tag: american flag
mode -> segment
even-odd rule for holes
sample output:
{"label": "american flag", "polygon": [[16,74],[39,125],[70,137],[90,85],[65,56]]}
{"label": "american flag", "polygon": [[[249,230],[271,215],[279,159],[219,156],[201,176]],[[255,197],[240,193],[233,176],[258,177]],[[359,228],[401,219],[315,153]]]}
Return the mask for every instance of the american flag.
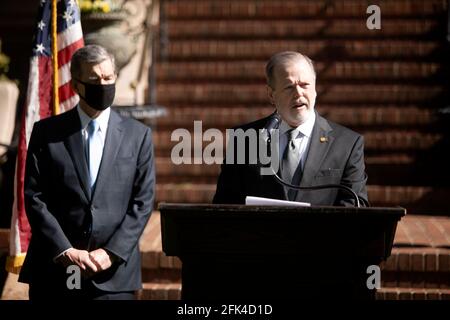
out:
{"label": "american flag", "polygon": [[[39,10],[30,63],[27,97],[22,115],[16,166],[13,214],[11,223],[10,256],[7,261],[6,269],[11,272],[18,273],[25,257],[31,235],[31,230],[27,218],[24,205],[24,182],[26,153],[33,125],[36,121],[53,115],[57,109],[63,112],[69,110],[77,104],[79,98],[72,90],[70,86],[70,59],[75,51],[84,46],[79,10],[76,0],[41,0]],[[52,31],[52,7],[55,2],[57,6],[57,36],[58,80],[59,106],[54,107],[54,101],[58,101],[53,94],[54,80],[53,82],[52,45],[53,40]]]}

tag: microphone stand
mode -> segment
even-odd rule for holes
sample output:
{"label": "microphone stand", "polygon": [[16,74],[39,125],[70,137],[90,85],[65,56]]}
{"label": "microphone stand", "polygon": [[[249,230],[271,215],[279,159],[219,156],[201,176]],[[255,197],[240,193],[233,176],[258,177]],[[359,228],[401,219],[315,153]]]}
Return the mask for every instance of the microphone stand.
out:
{"label": "microphone stand", "polygon": [[277,181],[278,182],[283,185],[290,188],[298,190],[312,190],[325,189],[332,188],[341,189],[351,193],[355,200],[356,206],[356,207],[360,208],[360,204],[359,199],[355,192],[350,188],[346,186],[337,184],[329,184],[316,186],[302,187],[285,182],[283,179],[278,176],[271,166],[271,170]]}

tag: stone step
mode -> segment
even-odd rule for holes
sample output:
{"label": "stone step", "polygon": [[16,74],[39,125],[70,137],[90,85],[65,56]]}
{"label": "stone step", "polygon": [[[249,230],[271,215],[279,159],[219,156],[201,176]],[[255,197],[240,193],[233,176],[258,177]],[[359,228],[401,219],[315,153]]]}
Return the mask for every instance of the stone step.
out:
{"label": "stone step", "polygon": [[[366,169],[369,184],[373,184],[397,186],[405,185],[414,186],[426,186],[449,185],[450,177],[450,173],[441,172],[439,163],[445,164],[441,159],[440,162],[433,161],[434,157],[430,157],[425,159],[407,154],[392,154],[381,156],[379,154],[369,155],[366,153],[365,157]],[[216,183],[220,170],[220,164],[208,164],[204,162],[201,164],[175,164],[170,157],[156,157],[157,178],[158,184],[177,183],[190,183],[201,184]],[[433,166],[436,166],[433,170]]]}
{"label": "stone step", "polygon": [[[426,106],[435,105],[438,101],[443,102],[448,94],[443,85],[432,85],[394,84],[390,85],[378,84],[360,84],[356,85],[336,84],[318,85],[317,90],[318,96],[316,100],[322,104],[363,104],[367,103],[378,104],[396,104],[400,105],[415,104],[421,104]],[[267,89],[263,84],[224,84],[208,83],[206,84],[158,84],[157,89],[158,103],[166,106],[170,108],[170,104],[182,104],[187,105],[192,104],[196,105],[200,104],[204,105],[219,104],[223,105],[246,104],[268,104]]]}
{"label": "stone step", "polygon": [[[340,2],[321,0],[312,1],[306,0],[286,0],[282,1],[264,0],[233,0],[227,1],[200,0],[196,1],[170,1],[164,3],[164,11],[167,18],[171,20],[182,19],[228,19],[247,18],[270,19],[292,19],[326,17],[352,18],[361,19],[364,24],[368,16],[366,12],[369,4],[367,2],[358,0],[348,0]],[[382,9],[382,17],[440,17],[446,14],[446,1],[432,0],[425,1],[417,0],[407,1],[399,0],[393,1],[378,1],[377,3]]]}
{"label": "stone step", "polygon": [[323,39],[352,38],[384,38],[388,37],[397,38],[424,38],[431,39],[443,36],[446,28],[444,19],[426,19],[422,18],[392,19],[387,18],[382,21],[382,32],[375,32],[367,28],[366,21],[362,19],[354,19],[324,18],[316,17],[310,20],[273,20],[269,23],[265,20],[233,20],[229,19],[219,20],[176,20],[168,22],[168,36],[172,42],[178,39],[255,39],[300,39],[311,38],[319,36]]}
{"label": "stone step", "polygon": [[181,261],[176,257],[167,257],[162,251],[160,219],[160,215],[159,211],[154,211],[151,216],[149,221],[139,241],[141,256],[142,274],[143,282],[151,282],[155,281],[160,282],[181,282]]}
{"label": "stone step", "polygon": [[[382,270],[388,272],[427,272],[450,273],[450,216],[442,216],[414,215],[409,213],[401,219],[397,226],[394,242],[391,254],[387,261],[381,264]],[[168,257],[162,252],[161,223],[161,216],[159,211],[154,211],[140,239],[140,250],[142,254],[142,265],[143,269],[170,269],[181,270],[181,263],[178,258]]]}
{"label": "stone step", "polygon": [[[445,143],[444,136],[442,133],[430,132],[423,132],[414,130],[387,130],[383,130],[359,132],[364,135],[365,147],[366,152],[376,151],[379,152],[386,151],[395,153],[409,151],[423,151],[438,147],[440,143]],[[173,147],[183,141],[192,147],[191,157],[197,156],[193,149],[195,140],[200,142],[203,136],[201,134],[207,130],[207,128],[198,129],[196,136],[191,128],[184,128],[189,131],[189,136],[186,131],[186,137],[182,139],[174,135],[173,142],[171,137],[174,131],[157,131],[153,132],[153,139],[157,156],[164,156],[171,157],[171,152]],[[220,130],[223,139],[222,144],[224,149],[226,146],[226,134],[225,130]],[[203,141],[203,148],[211,143],[210,141]],[[202,156],[202,151],[197,154]],[[219,131],[216,135],[219,136]]]}
{"label": "stone step", "polygon": [[[394,241],[395,248],[395,252],[398,256],[407,254],[411,257],[421,252],[425,259],[422,257],[419,264],[414,263],[413,271],[423,271],[420,266],[424,264],[428,265],[427,270],[432,271],[445,271],[450,272],[450,216],[441,216],[415,215],[408,213],[398,224]],[[387,270],[395,269],[399,261],[392,261],[393,264],[385,266]],[[417,261],[417,258],[407,258],[411,260]],[[399,269],[403,270],[400,262]],[[403,271],[409,271],[408,268]],[[418,247],[416,250],[414,247]]]}
{"label": "stone step", "polygon": [[145,282],[143,284],[143,289],[138,292],[136,296],[137,300],[181,300],[181,283],[177,282],[173,283],[146,282]]}
{"label": "stone step", "polygon": [[[372,206],[383,207],[399,206],[404,207],[411,213],[416,214],[422,213],[426,214],[449,215],[448,198],[450,191],[450,187],[414,186],[368,185],[367,189]],[[191,203],[211,203],[216,189],[216,183],[205,184],[183,183],[175,183],[159,184],[158,182],[156,190],[156,202]]]}
{"label": "stone step", "polygon": [[320,39],[293,40],[195,40],[181,40],[171,41],[163,48],[158,49],[167,52],[162,55],[170,61],[186,61],[247,60],[266,60],[274,53],[287,50],[294,51],[300,51],[316,61],[329,57],[330,52],[333,52],[333,60],[389,60],[393,59],[402,60],[445,60],[445,49],[439,41],[426,40],[420,41],[410,39],[406,40],[346,39],[336,39],[332,41]]}
{"label": "stone step", "polygon": [[[316,71],[318,75],[319,83],[338,81],[355,81],[366,80],[372,82],[377,81],[397,81],[402,80],[402,82],[425,81],[431,81],[435,79],[441,80],[446,74],[439,63],[431,61],[403,61],[399,60],[389,61],[320,61],[315,61]],[[187,62],[162,62],[157,65],[157,80],[159,84],[167,83],[171,84],[179,82],[187,83],[200,82],[208,83],[213,82],[225,82],[248,83],[252,82],[265,83],[265,73],[264,73],[266,61],[244,60],[242,61],[213,61],[205,62],[201,61]]]}
{"label": "stone step", "polygon": [[[441,291],[450,290],[450,217],[406,215],[398,224],[394,241],[394,246],[388,260],[380,265],[382,272],[381,279],[383,288],[389,291],[406,289],[414,291],[441,290]],[[173,286],[164,287],[166,283],[177,284],[181,283],[181,264],[177,258],[171,257],[166,257],[161,248],[160,219],[159,211],[155,211],[140,241],[143,258],[143,281],[159,285],[144,285],[145,289],[168,291],[173,290]],[[174,258],[173,263],[168,265],[168,258]],[[166,271],[163,275],[160,270]]]}
{"label": "stone step", "polygon": [[[381,287],[376,294],[376,300],[450,300],[450,289],[432,288],[387,288]],[[182,288],[181,283],[144,283],[143,288],[137,295],[137,300],[181,300],[181,290]]]}
{"label": "stone step", "polygon": [[178,165],[174,164],[170,158],[166,157],[158,157],[155,159],[155,163],[157,170],[157,181],[159,184],[164,183],[186,183],[190,182],[195,183],[217,183],[217,178],[220,172],[220,164],[182,164]]}
{"label": "stone step", "polygon": [[450,300],[450,289],[432,288],[382,288],[377,291],[376,296],[376,300]]}
{"label": "stone step", "polygon": [[[429,288],[439,288],[450,289],[450,249],[439,247],[422,247],[397,247],[392,250],[392,254],[387,261],[381,265],[382,271],[381,278],[382,286],[387,288],[400,287]],[[414,235],[418,238],[431,236],[429,232],[426,233],[421,230]],[[417,229],[417,226],[411,225],[400,224],[399,228]],[[437,237],[448,236],[450,229],[447,225],[448,229],[440,233]],[[420,224],[426,228],[431,224]],[[401,230],[397,230],[397,237]],[[436,226],[430,226],[436,230]],[[449,244],[448,240],[444,240]],[[442,224],[437,226],[442,227]]]}
{"label": "stone step", "polygon": [[[413,106],[397,107],[393,105],[369,105],[347,106],[343,105],[337,106],[321,104],[317,107],[317,111],[328,119],[345,126],[356,127],[369,127],[373,126],[394,127],[407,127],[416,128],[428,125],[437,125],[439,118],[435,109],[418,106]],[[272,106],[251,107],[253,108],[242,106],[226,107],[214,106],[177,106],[171,105],[168,110],[168,116],[159,118],[154,122],[158,131],[170,129],[185,128],[191,129],[195,121],[201,121],[204,128],[232,128],[238,125],[251,122],[269,115],[275,110]]]}

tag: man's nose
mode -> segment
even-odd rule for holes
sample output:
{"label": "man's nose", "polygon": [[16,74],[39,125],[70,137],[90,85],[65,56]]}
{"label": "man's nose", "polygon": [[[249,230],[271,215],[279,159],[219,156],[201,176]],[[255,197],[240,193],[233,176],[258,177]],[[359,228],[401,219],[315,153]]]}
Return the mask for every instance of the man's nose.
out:
{"label": "man's nose", "polygon": [[303,88],[299,85],[296,85],[295,88],[295,94],[296,98],[301,97],[303,96],[304,92]]}

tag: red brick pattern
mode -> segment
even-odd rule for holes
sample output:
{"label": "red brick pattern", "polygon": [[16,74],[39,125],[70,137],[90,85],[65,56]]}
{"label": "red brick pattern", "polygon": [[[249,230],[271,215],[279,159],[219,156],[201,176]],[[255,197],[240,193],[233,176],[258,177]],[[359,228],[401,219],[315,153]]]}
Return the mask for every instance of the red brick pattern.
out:
{"label": "red brick pattern", "polygon": [[[402,246],[428,246],[436,248],[450,248],[450,219],[446,217],[439,217],[419,216],[406,216],[399,225],[397,231],[395,243]],[[450,271],[450,264],[447,269]]]}
{"label": "red brick pattern", "polygon": [[[348,0],[341,2],[332,2],[324,0],[309,1],[307,0],[286,0],[282,1],[262,0],[257,1],[245,0],[214,1],[204,0],[195,2],[178,0],[176,1],[166,2],[166,14],[170,19],[191,18],[203,19],[222,18],[250,18],[254,17],[263,18],[282,18],[287,19],[323,16],[342,17],[366,18],[367,2],[356,0]],[[446,2],[438,0],[430,0],[426,1],[418,0],[407,1],[401,0],[394,1],[384,0],[380,0],[375,3],[382,8],[383,16],[390,17],[407,17],[417,14],[419,11],[423,17],[441,15],[446,9]]]}
{"label": "red brick pattern", "polygon": [[[382,288],[376,292],[376,299],[379,300],[450,300],[450,290],[446,289],[434,289],[412,288]],[[137,294],[137,299],[142,300],[181,300],[181,283],[145,283],[142,291]]]}
{"label": "red brick pattern", "polygon": [[140,247],[142,262],[142,269],[181,269],[181,262],[178,258],[174,257],[168,257],[162,254],[161,229],[160,224],[160,215],[158,211],[154,211],[141,237],[140,242]]}
{"label": "red brick pattern", "polygon": [[[319,113],[325,115],[330,120],[346,126],[355,127],[389,126],[419,128],[420,126],[431,125],[437,122],[438,118],[434,110],[417,106],[407,106],[400,108],[389,105],[367,105],[349,106],[341,105],[338,107],[332,105],[323,104],[316,106]],[[232,128],[239,124],[248,123],[269,115],[274,111],[274,107],[268,105],[255,106],[251,108],[243,106],[235,106],[231,108],[216,106],[208,106],[207,108],[200,106],[192,106],[186,107],[173,105],[168,111],[169,116],[157,120],[158,132],[167,130],[171,131],[178,128],[185,128],[189,130],[193,128],[194,121],[202,121],[203,128]]]}
{"label": "red brick pattern", "polygon": [[169,60],[209,60],[213,59],[222,60],[251,59],[266,60],[273,54],[280,51],[288,50],[299,51],[308,55],[314,60],[318,60],[319,56],[331,51],[350,59],[382,59],[423,58],[440,49],[440,44],[436,42],[426,41],[419,42],[408,40],[335,40],[331,42],[328,40],[256,40],[252,41],[244,40],[181,40],[174,42],[168,42]]}
{"label": "red brick pattern", "polygon": [[[441,272],[450,273],[450,249],[446,248],[431,248],[427,246],[423,247],[394,247],[390,256],[387,261],[382,264],[383,270],[391,272],[392,271],[423,272]],[[397,235],[394,246],[398,246],[397,241]],[[401,228],[402,224],[400,223],[398,228]]]}
{"label": "red brick pattern", "polygon": [[181,300],[181,283],[144,283],[143,288],[137,295],[137,300]]}
{"label": "red brick pattern", "polygon": [[191,184],[187,183],[183,184],[177,184],[168,184],[158,185],[156,189],[156,202],[163,202],[186,203],[211,203],[215,192],[216,186],[215,184]]}
{"label": "red brick pattern", "polygon": [[[376,206],[408,206],[434,192],[434,189],[431,187],[401,186],[391,186],[369,185],[367,189],[368,189],[369,198],[372,204]],[[448,189],[444,190],[448,192]]]}
{"label": "red brick pattern", "polygon": [[[371,132],[363,133],[365,141],[365,147],[366,151],[370,151],[372,149],[379,151],[386,150],[398,151],[403,150],[426,150],[436,145],[442,138],[442,134],[434,133],[423,133],[416,131],[391,131],[385,130],[382,132]],[[154,132],[154,142],[159,151],[165,150],[165,154],[169,157],[172,147],[179,143],[179,140],[171,141],[172,132]],[[225,130],[221,130],[223,137],[225,137]],[[193,133],[191,133],[191,139],[195,138]],[[204,142],[206,146],[210,142]]]}
{"label": "red brick pattern", "polygon": [[[399,222],[394,243],[394,247],[388,260],[381,264],[382,272],[382,289],[377,292],[377,299],[387,300],[394,299],[448,299],[450,290],[450,242],[448,238],[450,231],[450,218],[446,217],[412,216],[407,215]],[[171,257],[166,257],[162,251],[161,245],[160,226],[160,212],[154,212],[148,225],[140,241],[143,258],[143,274],[153,282],[144,283],[144,289],[140,294],[140,299],[171,299],[181,292],[180,280],[181,264],[178,259],[174,264],[170,262]],[[162,269],[166,270],[166,278],[177,279],[171,283],[166,280],[156,277]]]}
{"label": "red brick pattern", "polygon": [[[158,176],[157,201],[176,202],[211,202],[220,165],[173,165],[170,161],[170,149],[178,142],[170,142],[170,133],[177,128],[185,128],[192,132],[194,120],[203,120],[203,130],[210,128],[226,129],[270,114],[272,108],[268,103],[264,74],[264,65],[269,56],[278,51],[289,50],[301,51],[315,59],[318,78],[318,111],[332,120],[350,127],[365,136],[365,158],[369,175],[368,197],[374,206],[404,206],[410,214],[400,222],[391,256],[382,266],[383,289],[376,295],[381,299],[443,299],[448,297],[449,273],[448,218],[415,216],[411,214],[448,214],[447,198],[450,191],[445,177],[435,184],[433,179],[440,174],[436,170],[428,174],[421,166],[429,155],[445,143],[445,138],[437,109],[444,105],[448,94],[443,84],[447,68],[442,39],[447,19],[447,2],[439,0],[381,0],[376,3],[382,9],[382,31],[369,31],[365,26],[368,2],[356,0],[343,1],[271,0],[204,0],[178,1],[164,2],[168,35],[164,56],[157,68],[158,85],[157,90],[158,103],[167,106],[170,116],[157,122],[155,136]],[[179,280],[179,266],[153,247],[147,250],[146,279],[153,284],[170,279]],[[162,286],[147,289],[165,297],[169,295],[170,289]]]}
{"label": "red brick pattern", "polygon": [[[370,32],[365,26],[367,4],[356,1],[338,3],[323,1],[242,1],[174,1],[165,4],[168,21],[168,61],[158,65],[158,98],[160,103],[166,105],[173,116],[158,122],[160,130],[155,134],[160,169],[161,198],[176,201],[191,199],[209,201],[214,191],[218,166],[187,165],[175,166],[166,162],[175,143],[169,140],[172,129],[187,127],[192,131],[193,120],[203,119],[204,129],[211,127],[223,129],[253,120],[270,113],[272,109],[268,103],[263,69],[266,59],[274,52],[284,50],[299,50],[315,58],[319,79],[318,110],[332,120],[351,127],[365,136],[367,165],[379,165],[374,169],[387,173],[386,166],[393,164],[411,166],[401,172],[400,177],[413,170],[416,161],[415,154],[421,151],[427,151],[441,143],[442,135],[439,130],[429,129],[437,122],[432,102],[445,94],[445,89],[437,82],[442,76],[441,62],[427,58],[440,52],[440,42],[429,32],[439,26],[447,6],[440,1],[426,3],[412,0],[386,1],[379,3],[383,12],[383,32]],[[374,205],[413,204],[434,194],[429,186],[384,186],[372,185],[368,190]],[[417,84],[409,79],[434,79],[425,85]]]}
{"label": "red brick pattern", "polygon": [[450,289],[435,289],[413,288],[382,288],[376,292],[376,300],[450,300]]}
{"label": "red brick pattern", "polygon": [[[368,190],[369,198],[373,206],[381,206],[383,207],[398,206],[413,208],[412,213],[424,212],[427,213],[431,212],[422,206],[414,210],[414,208],[417,204],[430,197],[432,199],[440,199],[450,192],[449,188],[444,188],[396,186],[383,186],[369,185]],[[156,202],[191,203],[211,203],[216,187],[215,183],[208,184],[194,183],[168,183],[157,185],[156,192]]]}
{"label": "red brick pattern", "polygon": [[[372,85],[343,85],[335,84],[323,85],[317,85],[318,101],[323,104],[352,103],[367,103],[386,104],[390,103],[397,104],[425,103],[436,98],[445,93],[445,89],[441,86],[399,85],[401,84],[391,85],[374,84]],[[189,104],[199,104],[207,102],[213,104],[227,104],[227,102],[233,101],[238,104],[261,104],[268,103],[267,92],[267,88],[263,84],[211,84],[162,84],[158,85],[157,93],[160,102],[167,105],[184,103]]]}
{"label": "red brick pattern", "polygon": [[168,34],[170,39],[208,38],[221,39],[234,38],[232,39],[248,38],[255,39],[304,38],[315,37],[318,33],[324,38],[339,38],[353,36],[368,38],[382,38],[387,36],[396,37],[415,37],[419,34],[429,33],[440,27],[437,21],[423,19],[400,21],[384,21],[382,27],[383,32],[374,32],[366,27],[366,19],[341,20],[336,19],[332,20],[321,19],[313,20],[277,20],[273,21],[259,20],[185,20],[171,21],[168,27]]}
{"label": "red brick pattern", "polygon": [[[197,81],[207,82],[212,80],[230,82],[231,80],[243,83],[256,82],[260,83],[265,83],[264,69],[265,65],[265,61],[255,61],[245,61],[207,62],[200,61],[196,62],[179,62],[163,63],[157,66],[157,76],[160,83],[167,83],[172,84],[181,81]],[[342,62],[338,61],[334,62],[326,63],[320,61],[315,63],[316,71],[321,82],[348,79],[364,79],[371,81],[382,79],[395,79],[424,78],[437,76],[439,71],[440,65],[432,62],[373,61],[351,62]]]}
{"label": "red brick pattern", "polygon": [[[383,264],[383,269],[389,271],[399,270],[402,271],[435,271],[450,272],[450,239],[450,218],[446,217],[435,217],[415,215],[407,215],[398,223],[391,257]],[[160,227],[160,213],[155,210],[141,238],[140,243],[141,252],[145,255],[152,252],[162,254]],[[154,268],[161,267],[178,268],[181,266],[177,263],[167,266],[169,264],[148,263],[150,264],[144,264],[144,268]]]}

